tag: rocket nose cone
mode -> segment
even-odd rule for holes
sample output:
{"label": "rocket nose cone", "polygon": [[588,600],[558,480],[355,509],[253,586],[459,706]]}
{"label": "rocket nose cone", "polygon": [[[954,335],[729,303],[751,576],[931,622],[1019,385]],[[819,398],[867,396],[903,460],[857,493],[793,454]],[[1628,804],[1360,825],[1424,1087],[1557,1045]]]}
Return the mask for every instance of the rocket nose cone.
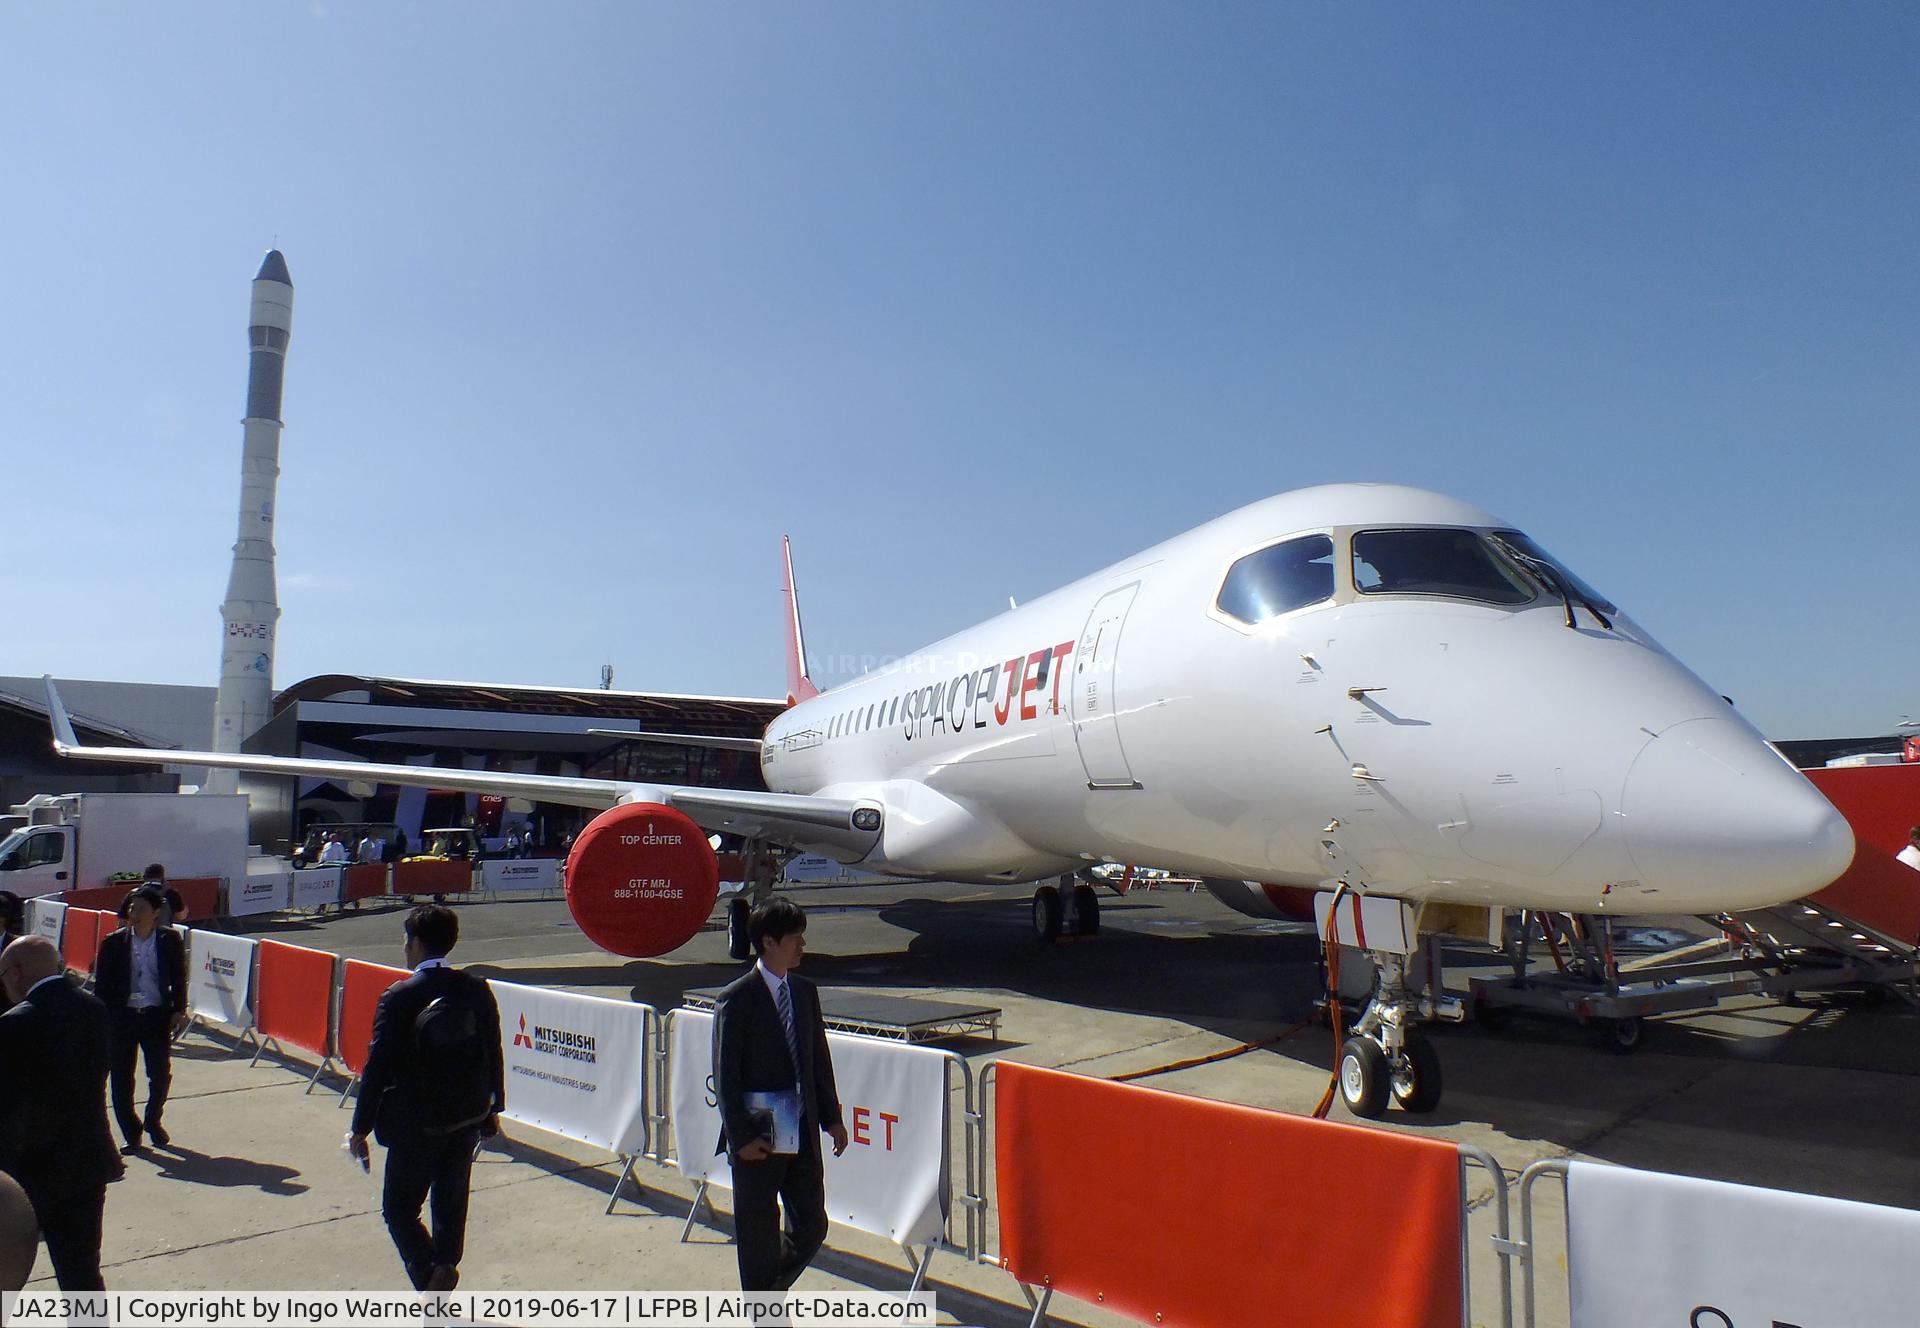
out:
{"label": "rocket nose cone", "polygon": [[268,280],[291,286],[291,277],[283,255],[277,249],[268,251],[254,280]]}

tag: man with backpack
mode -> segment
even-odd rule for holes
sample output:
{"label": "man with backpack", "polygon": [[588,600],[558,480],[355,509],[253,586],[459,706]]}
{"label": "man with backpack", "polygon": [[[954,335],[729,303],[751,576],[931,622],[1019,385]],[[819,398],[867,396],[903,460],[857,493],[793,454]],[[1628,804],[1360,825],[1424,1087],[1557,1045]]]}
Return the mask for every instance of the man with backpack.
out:
{"label": "man with backpack", "polygon": [[[446,958],[458,939],[458,920],[450,908],[424,904],[407,915],[405,955],[414,973],[388,989],[379,1002],[347,1147],[364,1168],[370,1166],[369,1133],[388,1149],[383,1195],[383,1216],[414,1288],[429,1291],[454,1290],[463,1249],[473,1155],[481,1138],[497,1133],[497,1115],[505,1108],[504,1075],[497,1005],[485,981],[447,965]],[[432,1234],[420,1222],[421,1209],[431,1196]]]}

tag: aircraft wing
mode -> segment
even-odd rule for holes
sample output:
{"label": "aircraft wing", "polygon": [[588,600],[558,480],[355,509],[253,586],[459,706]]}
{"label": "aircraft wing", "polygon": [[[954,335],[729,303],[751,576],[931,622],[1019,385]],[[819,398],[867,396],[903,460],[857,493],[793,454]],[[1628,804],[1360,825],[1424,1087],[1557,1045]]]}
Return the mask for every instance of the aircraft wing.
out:
{"label": "aircraft wing", "polygon": [[742,790],[426,766],[160,749],[85,746],[81,743],[51,677],[44,678],[55,751],[63,757],[155,765],[183,764],[268,773],[502,794],[598,810],[633,802],[655,802],[678,809],[707,831],[751,836],[851,863],[864,858],[878,841],[882,811],[879,802]]}

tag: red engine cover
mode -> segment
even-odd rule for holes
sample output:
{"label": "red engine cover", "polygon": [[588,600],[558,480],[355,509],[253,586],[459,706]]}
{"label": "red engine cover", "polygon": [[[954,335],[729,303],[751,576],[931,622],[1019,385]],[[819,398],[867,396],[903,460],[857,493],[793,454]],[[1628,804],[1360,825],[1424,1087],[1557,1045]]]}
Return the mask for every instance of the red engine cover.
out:
{"label": "red engine cover", "polygon": [[716,858],[704,832],[684,814],[660,804],[636,803],[613,808],[594,819],[576,840],[567,863],[566,898],[573,917],[586,937],[605,950],[629,957],[652,957],[673,951],[697,933],[710,916],[719,892]]}

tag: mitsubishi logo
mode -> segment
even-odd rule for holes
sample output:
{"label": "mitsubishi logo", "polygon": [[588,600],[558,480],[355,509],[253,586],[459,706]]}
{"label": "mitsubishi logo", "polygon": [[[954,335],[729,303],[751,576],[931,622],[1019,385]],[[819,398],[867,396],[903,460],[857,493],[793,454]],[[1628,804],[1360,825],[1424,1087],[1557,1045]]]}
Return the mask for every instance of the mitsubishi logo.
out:
{"label": "mitsubishi logo", "polygon": [[513,1036],[513,1046],[524,1046],[532,1050],[533,1042],[526,1032],[527,1021],[525,1015],[521,1014],[519,1018],[519,1030]]}

